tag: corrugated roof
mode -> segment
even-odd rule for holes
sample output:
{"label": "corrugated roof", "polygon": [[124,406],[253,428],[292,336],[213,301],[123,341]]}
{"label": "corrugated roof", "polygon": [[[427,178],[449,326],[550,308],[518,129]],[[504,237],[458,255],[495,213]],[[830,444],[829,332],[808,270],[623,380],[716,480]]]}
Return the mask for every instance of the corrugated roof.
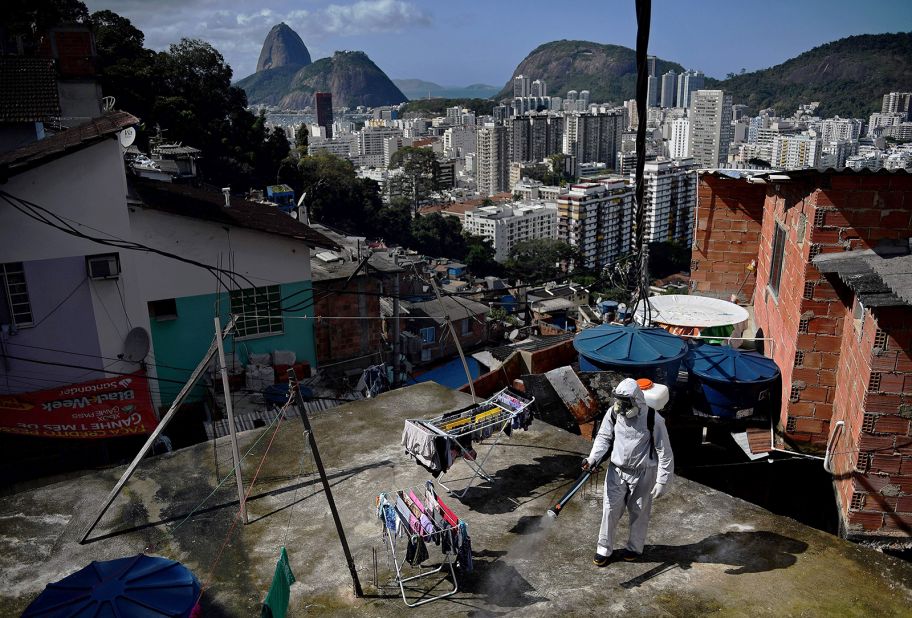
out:
{"label": "corrugated roof", "polygon": [[485,315],[490,312],[490,308],[483,304],[468,299],[451,296],[443,296],[440,302],[437,299],[415,303],[401,303],[406,305],[411,315],[435,316],[437,325],[446,323],[442,316],[449,315],[450,319],[455,321],[480,315]]}
{"label": "corrugated roof", "polygon": [[54,61],[50,59],[10,56],[0,58],[0,122],[14,123],[46,121],[60,116],[60,110]]}
{"label": "corrugated roof", "polygon": [[822,254],[813,259],[813,263],[823,274],[835,274],[854,291],[864,305],[869,307],[912,306],[912,256],[907,245],[898,244],[892,245],[885,244],[874,249]]}
{"label": "corrugated roof", "polygon": [[136,179],[131,179],[130,188],[138,197],[144,207],[176,215],[249,229],[300,240],[310,245],[334,249],[339,248],[331,240],[274,207],[234,197],[230,197],[230,207],[225,207],[225,197],[221,194],[196,188],[192,186]]}
{"label": "corrugated roof", "polygon": [[65,130],[12,151],[0,154],[0,175],[12,176],[37,166],[47,161],[84,148],[118,132],[127,127],[139,123],[139,119],[128,113],[120,111],[112,111],[79,126]]}

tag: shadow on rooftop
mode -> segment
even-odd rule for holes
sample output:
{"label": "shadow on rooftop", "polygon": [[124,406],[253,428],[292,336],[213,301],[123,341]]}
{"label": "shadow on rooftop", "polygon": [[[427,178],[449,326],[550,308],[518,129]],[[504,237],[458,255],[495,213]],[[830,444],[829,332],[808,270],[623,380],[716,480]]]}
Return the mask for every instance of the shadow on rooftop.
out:
{"label": "shadow on rooftop", "polygon": [[539,497],[536,490],[551,483],[556,479],[574,480],[579,472],[579,466],[582,456],[578,454],[559,454],[534,458],[532,463],[514,464],[495,473],[493,483],[485,481],[474,487],[461,499],[462,503],[473,511],[485,514],[502,514],[514,511],[522,498]]}
{"label": "shadow on rooftop", "polygon": [[536,589],[512,566],[499,559],[508,552],[486,550],[473,553],[473,572],[461,575],[460,588],[464,591],[482,596],[484,605],[488,607],[517,608],[551,600],[546,597],[535,595]]}
{"label": "shadow on rooftop", "polygon": [[654,568],[628,581],[621,583],[621,587],[630,588],[635,587],[675,567],[687,570],[695,563],[724,564],[733,567],[725,570],[725,574],[736,575],[762,572],[788,568],[797,562],[797,555],[807,550],[808,544],[770,531],[755,531],[751,532],[729,532],[710,536],[697,543],[679,546],[663,545],[645,546],[644,555],[635,562],[642,563],[661,563]]}

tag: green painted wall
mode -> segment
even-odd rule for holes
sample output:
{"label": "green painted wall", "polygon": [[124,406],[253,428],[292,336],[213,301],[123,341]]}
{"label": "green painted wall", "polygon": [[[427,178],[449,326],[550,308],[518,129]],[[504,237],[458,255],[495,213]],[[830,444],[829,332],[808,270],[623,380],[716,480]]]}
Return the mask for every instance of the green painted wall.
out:
{"label": "green painted wall", "polygon": [[[176,298],[177,318],[169,320],[150,319],[154,358],[159,378],[184,383],[206,352],[213,338],[217,294]],[[298,362],[307,361],[315,367],[315,351],[312,320],[295,319],[300,316],[313,316],[313,307],[300,311],[294,311],[292,319],[284,319],[284,333],[238,340],[231,335],[224,341],[227,356],[237,349],[237,357],[245,364],[249,353],[270,353],[276,350],[290,350],[295,352]],[[313,297],[310,281],[281,285],[281,298],[294,295],[282,304],[288,306]],[[161,405],[170,405],[183,385],[160,380]],[[229,302],[227,294],[221,294],[220,315],[222,326],[227,325]],[[203,388],[197,387],[190,394],[187,401],[195,401],[202,398]]]}

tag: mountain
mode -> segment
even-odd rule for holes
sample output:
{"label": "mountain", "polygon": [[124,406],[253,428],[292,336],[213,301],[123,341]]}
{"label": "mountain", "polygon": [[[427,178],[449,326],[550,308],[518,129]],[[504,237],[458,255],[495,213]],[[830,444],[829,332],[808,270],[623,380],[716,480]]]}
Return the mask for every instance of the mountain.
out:
{"label": "mountain", "polygon": [[364,52],[356,51],[337,52],[330,58],[323,58],[295,71],[291,65],[261,71],[239,81],[237,85],[246,91],[250,104],[264,103],[286,109],[300,109],[313,106],[315,92],[332,92],[334,106],[346,107],[391,105],[407,101],[405,96],[386,75]]}
{"label": "mountain", "polygon": [[908,91],[912,82],[912,32],[905,33],[852,36],[819,46],[771,68],[730,77],[724,80],[707,80],[707,87],[717,87],[733,95],[733,102],[748,105],[750,113],[755,113],[761,109],[772,107],[780,114],[787,115],[795,111],[800,103],[821,101],[821,108],[817,111],[823,116],[834,116],[867,118],[869,114],[880,110],[883,95],[892,91]]}
{"label": "mountain", "polygon": [[468,99],[479,98],[483,99],[490,98],[498,91],[497,87],[484,84],[473,84],[464,87],[454,86],[442,86],[436,83],[417,79],[392,79],[397,87],[411,100],[431,98],[464,98]]}
{"label": "mountain", "polygon": [[[564,97],[568,90],[589,90],[591,102],[609,102],[618,104],[635,97],[636,71],[635,51],[627,47],[583,41],[562,40],[544,44],[536,48],[517,66],[511,78],[495,98],[513,98],[513,77],[521,74],[533,79],[545,79],[549,95]],[[658,76],[672,69],[679,73],[683,71],[683,67],[675,63],[658,59],[656,69]]]}
{"label": "mountain", "polygon": [[298,34],[283,22],[272,27],[265,40],[257,64],[257,72],[265,70],[288,66],[295,66],[299,68],[311,64],[311,57],[307,48]]}

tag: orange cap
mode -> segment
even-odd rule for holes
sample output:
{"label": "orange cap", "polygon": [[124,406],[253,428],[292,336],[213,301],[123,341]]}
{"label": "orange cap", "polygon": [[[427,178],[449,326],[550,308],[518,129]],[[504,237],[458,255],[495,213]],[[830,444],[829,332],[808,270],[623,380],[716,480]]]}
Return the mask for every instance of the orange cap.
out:
{"label": "orange cap", "polygon": [[640,389],[644,391],[651,389],[653,386],[653,381],[647,378],[641,378],[636,381]]}

